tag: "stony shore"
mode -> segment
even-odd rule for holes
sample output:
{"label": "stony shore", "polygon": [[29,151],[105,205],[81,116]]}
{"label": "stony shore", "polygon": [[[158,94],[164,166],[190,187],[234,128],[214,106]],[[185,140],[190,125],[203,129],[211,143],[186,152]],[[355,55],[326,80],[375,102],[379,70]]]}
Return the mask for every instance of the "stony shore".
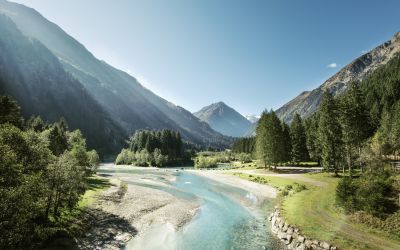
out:
{"label": "stony shore", "polygon": [[271,228],[273,233],[285,244],[287,249],[292,250],[312,250],[310,249],[317,250],[338,250],[338,248],[326,242],[321,241],[307,237],[301,234],[299,229],[294,226],[289,224],[281,217],[280,212],[278,207],[275,207],[275,209],[268,219],[271,223]]}
{"label": "stony shore", "polygon": [[[100,194],[96,203],[92,205],[90,210],[92,214],[93,220],[89,222],[90,226],[84,236],[76,241],[81,249],[119,249],[127,244],[133,237],[138,238],[147,231],[150,227],[167,223],[177,230],[191,220],[199,207],[196,203],[177,198],[166,192],[153,188],[142,186],[143,184],[150,185],[166,185],[165,183],[155,179],[144,179],[139,175],[133,175],[128,178],[121,178],[118,175],[114,176],[107,176],[113,184],[112,186]],[[165,178],[172,178],[167,172]],[[129,181],[129,185],[125,184]]]}

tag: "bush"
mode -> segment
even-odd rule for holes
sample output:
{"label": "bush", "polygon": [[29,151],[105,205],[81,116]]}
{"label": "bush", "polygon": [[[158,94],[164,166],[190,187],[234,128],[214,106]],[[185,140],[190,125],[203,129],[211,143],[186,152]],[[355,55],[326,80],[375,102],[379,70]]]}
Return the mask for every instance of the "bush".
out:
{"label": "bush", "polygon": [[118,155],[115,162],[116,165],[128,165],[132,164],[136,161],[136,157],[134,152],[133,152],[128,149],[122,149],[121,153],[119,154]]}
{"label": "bush", "polygon": [[307,188],[304,184],[294,183],[294,187],[293,190],[297,193],[307,189]]}
{"label": "bush", "polygon": [[400,240],[400,212],[395,213],[390,215],[385,218],[379,218],[372,215],[368,214],[365,212],[357,212],[349,216],[350,221],[357,223],[361,223],[371,228],[378,229],[389,233],[391,238],[398,240]]}
{"label": "bush", "polygon": [[240,153],[238,157],[239,161],[242,163],[248,163],[252,161],[251,155],[246,153]]}
{"label": "bush", "polygon": [[390,213],[396,206],[391,198],[392,196],[394,199],[393,186],[392,187],[393,181],[388,172],[384,171],[379,171],[366,174],[358,179],[351,179],[347,177],[343,178],[340,180],[336,190],[336,202],[348,212],[364,211],[375,216],[382,216],[387,213]]}
{"label": "bush", "polygon": [[216,168],[217,166],[217,159],[216,159],[213,157],[207,157],[200,155],[200,156],[196,158],[195,163],[195,168]]}

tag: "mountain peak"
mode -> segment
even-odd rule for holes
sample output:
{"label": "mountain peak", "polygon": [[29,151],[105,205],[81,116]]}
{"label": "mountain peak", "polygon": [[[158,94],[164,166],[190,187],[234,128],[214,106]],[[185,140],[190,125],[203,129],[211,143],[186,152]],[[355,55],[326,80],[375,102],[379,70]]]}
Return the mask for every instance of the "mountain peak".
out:
{"label": "mountain peak", "polygon": [[221,101],[204,107],[199,111],[194,113],[194,115],[203,121],[207,123],[215,130],[223,134],[230,136],[238,137],[243,136],[247,133],[252,124],[252,123],[239,113],[235,110]]}
{"label": "mountain peak", "polygon": [[218,101],[220,102],[213,103],[210,105],[203,108],[205,108],[209,107],[224,108],[231,108],[223,102],[222,101]]}

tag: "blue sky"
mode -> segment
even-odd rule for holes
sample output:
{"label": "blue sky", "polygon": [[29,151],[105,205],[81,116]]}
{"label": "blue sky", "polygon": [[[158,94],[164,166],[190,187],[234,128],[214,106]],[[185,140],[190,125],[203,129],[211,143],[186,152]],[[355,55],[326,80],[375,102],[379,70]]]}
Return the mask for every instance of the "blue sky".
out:
{"label": "blue sky", "polygon": [[299,1],[279,0],[273,1],[249,0],[69,0],[15,0],[36,9],[82,43],[99,58],[135,76],[147,87],[164,98],[191,111],[197,111],[202,107],[214,102],[223,101],[243,114],[258,114],[265,109],[276,109],[303,91],[315,88],[349,62],[363,53],[388,40],[400,29],[400,1],[393,0],[377,1],[358,0],[348,1],[309,0]]}

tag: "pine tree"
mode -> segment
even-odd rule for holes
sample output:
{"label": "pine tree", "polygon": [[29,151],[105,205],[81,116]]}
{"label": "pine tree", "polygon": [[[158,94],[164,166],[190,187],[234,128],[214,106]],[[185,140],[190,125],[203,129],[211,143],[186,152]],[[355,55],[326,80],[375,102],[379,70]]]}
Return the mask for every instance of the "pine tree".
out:
{"label": "pine tree", "polygon": [[283,122],[282,125],[282,135],[284,147],[283,156],[283,161],[285,162],[289,162],[291,159],[292,146],[292,142],[290,134],[290,128],[287,124]]}
{"label": "pine tree", "polygon": [[318,128],[319,118],[318,113],[315,113],[304,121],[306,132],[307,141],[306,139],[307,148],[311,160],[320,163],[321,157],[321,149],[320,144],[318,140]]}
{"label": "pine tree", "polygon": [[360,155],[362,142],[370,136],[370,123],[368,111],[365,105],[365,99],[359,87],[358,83],[354,83],[344,96],[340,100],[340,122],[342,130],[342,136],[344,148],[346,156],[346,160],[347,166],[351,176],[352,172],[353,162],[356,157],[356,155]]}
{"label": "pine tree", "polygon": [[284,149],[285,151],[283,140],[283,131],[281,122],[273,111],[269,112],[270,113],[264,112],[260,118],[256,133],[257,133],[256,140],[257,153],[258,157],[265,167],[269,167],[274,166],[283,161],[284,155]]}
{"label": "pine tree", "polygon": [[309,156],[306,144],[306,135],[305,128],[304,128],[302,120],[299,114],[296,114],[291,124],[290,131],[290,136],[292,145],[291,156],[293,162],[298,164],[299,162],[303,161],[307,161],[309,160]]}
{"label": "pine tree", "polygon": [[322,158],[321,165],[328,171],[333,171],[337,175],[339,167],[341,163],[342,157],[342,140],[341,127],[339,123],[338,116],[338,112],[337,105],[333,97],[329,92],[325,92],[323,97],[319,111],[318,139],[321,146],[321,154]]}
{"label": "pine tree", "polygon": [[21,111],[16,101],[15,101],[11,98],[7,96],[0,96],[0,124],[10,123],[11,124],[19,128],[22,128],[23,124],[23,119],[21,115]]}

